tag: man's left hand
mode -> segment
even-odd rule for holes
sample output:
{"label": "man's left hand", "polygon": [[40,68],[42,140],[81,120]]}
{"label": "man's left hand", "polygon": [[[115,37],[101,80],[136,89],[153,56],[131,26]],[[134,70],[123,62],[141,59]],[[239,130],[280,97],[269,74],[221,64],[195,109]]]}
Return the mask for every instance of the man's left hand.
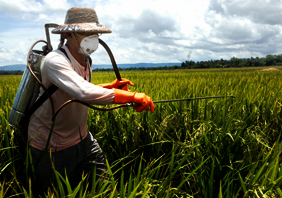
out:
{"label": "man's left hand", "polygon": [[[108,84],[99,84],[98,86],[109,89],[115,88],[117,89],[121,89],[127,91],[129,91],[127,85],[128,84],[132,86],[134,86],[134,84],[129,80],[123,78],[123,80],[122,78],[120,82],[118,79],[117,79],[112,82]],[[123,88],[120,88],[121,87]]]}

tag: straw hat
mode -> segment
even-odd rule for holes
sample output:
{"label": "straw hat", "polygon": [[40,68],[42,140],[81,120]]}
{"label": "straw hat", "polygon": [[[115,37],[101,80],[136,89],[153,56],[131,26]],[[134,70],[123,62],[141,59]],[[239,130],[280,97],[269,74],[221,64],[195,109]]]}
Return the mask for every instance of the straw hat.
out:
{"label": "straw hat", "polygon": [[70,9],[67,12],[65,20],[64,25],[61,25],[51,31],[53,32],[51,33],[58,34],[70,32],[85,33],[111,33],[111,30],[104,26],[100,24],[99,23],[98,18],[94,9],[90,8],[74,7]]}

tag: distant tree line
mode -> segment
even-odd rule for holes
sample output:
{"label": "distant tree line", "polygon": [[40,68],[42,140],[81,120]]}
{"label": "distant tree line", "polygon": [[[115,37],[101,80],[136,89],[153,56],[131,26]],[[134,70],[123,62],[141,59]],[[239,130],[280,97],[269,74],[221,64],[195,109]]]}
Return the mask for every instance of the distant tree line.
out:
{"label": "distant tree line", "polygon": [[5,70],[0,70],[0,75],[22,75],[23,73],[23,71],[21,70],[7,70],[9,71]]}
{"label": "distant tree line", "polygon": [[267,66],[282,65],[282,54],[278,55],[267,55],[266,58],[260,58],[256,57],[256,58],[251,57],[251,58],[244,59],[233,57],[229,60],[219,59],[221,60],[219,60],[200,61],[196,62],[191,60],[189,61],[182,62],[181,67],[182,68],[212,68],[231,67],[250,67]]}
{"label": "distant tree line", "polygon": [[[174,66],[165,66],[161,67],[163,66],[155,67],[135,67],[123,68],[119,68],[118,67],[119,71],[140,70],[169,70],[178,69],[182,67],[176,65]],[[94,72],[112,71],[114,71],[114,70],[113,68],[97,68],[92,70]]]}
{"label": "distant tree line", "polygon": [[[119,68],[120,71],[133,70],[171,70],[184,68],[188,69],[207,68],[215,68],[236,67],[248,67],[269,66],[282,65],[282,54],[278,55],[268,55],[264,58],[260,58],[256,57],[256,58],[251,57],[251,58],[244,59],[233,57],[229,60],[225,60],[221,58],[220,60],[196,61],[198,62],[196,62],[192,60],[183,62],[182,61],[181,66],[174,65],[176,66],[170,66],[148,67],[135,67],[123,68]],[[0,75],[22,75],[24,71],[18,70],[14,71],[12,70],[10,71],[0,70]],[[95,68],[97,69],[93,69],[93,72],[113,71],[113,68]]]}
{"label": "distant tree line", "polygon": [[[258,58],[260,57],[253,58],[253,57],[245,59],[244,59],[233,57],[229,60],[219,59],[221,60],[196,61],[198,62],[193,61],[193,60],[182,62],[181,66],[167,66],[161,67],[163,66],[155,67],[137,67],[123,68],[119,68],[120,71],[127,70],[171,70],[184,68],[188,69],[207,68],[213,68],[244,67],[250,67],[269,66],[282,65],[282,54],[278,55],[268,55],[264,58]],[[92,72],[109,71],[113,71],[113,68],[107,68],[105,69],[97,68],[92,70],[94,71]]]}

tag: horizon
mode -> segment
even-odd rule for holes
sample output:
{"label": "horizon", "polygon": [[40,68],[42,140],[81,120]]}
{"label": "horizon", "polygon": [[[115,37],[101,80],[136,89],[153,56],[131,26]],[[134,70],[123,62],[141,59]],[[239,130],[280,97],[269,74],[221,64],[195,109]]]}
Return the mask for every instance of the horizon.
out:
{"label": "horizon", "polygon": [[[221,60],[221,58],[217,58],[219,59],[202,60],[185,60],[179,63],[173,62],[160,62],[156,63],[146,62],[130,63],[115,63],[118,65],[127,65],[144,64],[180,64],[186,61],[190,61],[199,62],[203,61],[203,62],[207,61],[216,60]],[[0,68],[2,67],[6,67],[18,65],[25,65],[26,67],[26,64],[22,63],[17,63],[19,64],[5,65],[0,66]],[[110,66],[108,65],[112,66],[112,63],[109,63],[105,64],[93,64],[91,65],[97,66],[101,65],[101,66],[105,65],[103,66]],[[251,57],[245,58],[236,57],[234,58],[242,59],[242,60],[251,58]],[[258,57],[258,58],[263,59],[261,58],[266,58],[265,56],[263,57]],[[222,59],[225,60],[230,60],[230,59],[234,57],[232,57],[229,59]],[[271,54],[274,55],[280,55],[278,54]],[[253,57],[253,58],[257,58],[256,57]]]}
{"label": "horizon", "polygon": [[[155,65],[161,64],[159,66],[163,67],[168,65],[168,67],[178,65],[176,66],[180,66],[182,64],[180,63],[136,63],[132,64],[130,63],[128,64],[117,64],[117,66],[121,68],[126,68],[135,67],[137,66],[139,68],[144,67],[159,67]],[[20,70],[24,71],[26,66],[28,66],[25,64],[13,64],[15,65],[10,65],[0,66],[0,70],[12,71]],[[105,69],[112,68],[112,64],[94,64],[91,66],[101,69]],[[152,65],[150,66],[138,66],[138,65],[142,64]],[[14,69],[9,69],[9,67],[12,68]]]}

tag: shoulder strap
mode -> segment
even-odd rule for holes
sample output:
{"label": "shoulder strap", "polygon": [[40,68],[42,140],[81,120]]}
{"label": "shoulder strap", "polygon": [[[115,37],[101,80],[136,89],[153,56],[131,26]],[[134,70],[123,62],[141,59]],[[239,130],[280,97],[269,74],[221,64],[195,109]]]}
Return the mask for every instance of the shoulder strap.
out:
{"label": "shoulder strap", "polygon": [[[28,110],[26,114],[29,116],[31,116],[44,102],[48,99],[48,95],[45,91],[38,99]],[[47,89],[47,93],[48,92],[50,96],[56,91],[58,90],[58,87],[57,86],[53,84],[54,85],[52,85]],[[59,48],[59,50],[63,52],[68,59],[70,60],[66,52],[63,48]]]}
{"label": "shoulder strap", "polygon": [[[92,66],[91,68],[92,64],[92,60],[90,56],[88,54],[85,58],[85,61],[86,63],[88,59],[90,65],[89,66],[88,71],[89,69],[89,81],[91,84],[91,80]],[[86,64],[87,66],[87,63]]]}
{"label": "shoulder strap", "polygon": [[59,49],[60,51],[64,53],[66,57],[70,60],[70,59],[67,54],[65,50],[66,49],[60,48]]}
{"label": "shoulder strap", "polygon": [[[44,102],[48,99],[48,95],[45,91],[36,101],[29,109],[26,114],[29,116],[31,116]],[[51,85],[47,90],[51,97],[51,95],[59,88],[55,85]]]}

